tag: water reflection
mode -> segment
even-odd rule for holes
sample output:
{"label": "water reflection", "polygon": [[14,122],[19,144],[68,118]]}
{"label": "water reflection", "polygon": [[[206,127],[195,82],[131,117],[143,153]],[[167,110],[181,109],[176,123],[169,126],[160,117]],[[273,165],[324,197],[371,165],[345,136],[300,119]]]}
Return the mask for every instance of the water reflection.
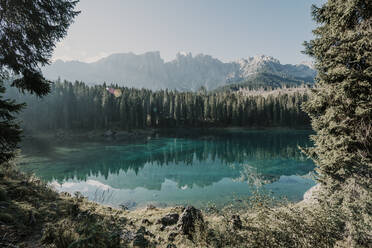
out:
{"label": "water reflection", "polygon": [[225,133],[217,135],[200,135],[184,137],[162,136],[135,143],[125,144],[114,142],[99,143],[89,142],[74,142],[53,147],[46,153],[41,150],[37,151],[37,144],[31,142],[33,150],[28,149],[24,144],[25,157],[33,163],[25,163],[23,169],[34,172],[45,180],[52,183],[61,190],[72,192],[79,190],[92,198],[97,197],[97,189],[114,191],[113,196],[108,203],[117,205],[124,201],[132,201],[139,204],[153,201],[157,203],[178,204],[186,203],[201,204],[207,201],[217,201],[222,203],[231,198],[232,194],[248,195],[252,187],[263,186],[273,191],[297,200],[302,196],[303,192],[313,184],[311,180],[298,176],[305,175],[313,170],[314,165],[299,152],[298,147],[309,145],[308,132],[290,131],[252,131],[243,133]]}

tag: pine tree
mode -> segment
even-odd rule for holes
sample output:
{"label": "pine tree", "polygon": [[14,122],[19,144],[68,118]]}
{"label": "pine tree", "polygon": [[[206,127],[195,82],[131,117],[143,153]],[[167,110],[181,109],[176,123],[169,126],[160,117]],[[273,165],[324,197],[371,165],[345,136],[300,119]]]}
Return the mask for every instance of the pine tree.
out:
{"label": "pine tree", "polygon": [[[11,84],[23,91],[34,93],[39,96],[46,95],[50,90],[50,83],[43,78],[39,67],[47,64],[52,54],[55,43],[66,35],[67,29],[72,22],[74,17],[80,12],[73,11],[78,1],[64,0],[51,0],[47,1],[33,0],[26,1],[0,1],[0,49],[1,53],[0,60],[0,84],[9,79],[9,74],[19,76]],[[17,143],[20,139],[20,131],[17,125],[14,123],[12,114],[18,112],[22,106],[12,101],[4,100],[0,96],[0,122],[2,123],[0,140],[2,144],[0,148],[0,162],[6,161],[12,158],[11,149],[15,148]],[[4,88],[1,88],[0,94],[4,94]]]}
{"label": "pine tree", "polygon": [[317,133],[312,137],[315,146],[307,151],[317,165],[319,180],[327,195],[323,203],[340,208],[345,215],[346,247],[369,247],[372,227],[371,211],[372,193],[372,55],[372,0],[330,0],[321,7],[313,7],[313,17],[319,26],[313,31],[315,38],[309,42],[305,42],[305,52],[315,58],[318,72],[316,87],[304,108],[311,118],[312,126]]}
{"label": "pine tree", "polygon": [[[0,160],[0,164],[7,161],[13,157],[14,151],[17,147],[17,145],[20,139],[21,130],[19,126],[15,121],[15,117],[12,115],[19,112],[24,106],[23,104],[16,104],[14,100],[13,101],[8,99],[2,99],[2,96],[0,94],[0,149],[1,153]],[[6,88],[2,86],[0,81],[0,93],[4,93]]]}

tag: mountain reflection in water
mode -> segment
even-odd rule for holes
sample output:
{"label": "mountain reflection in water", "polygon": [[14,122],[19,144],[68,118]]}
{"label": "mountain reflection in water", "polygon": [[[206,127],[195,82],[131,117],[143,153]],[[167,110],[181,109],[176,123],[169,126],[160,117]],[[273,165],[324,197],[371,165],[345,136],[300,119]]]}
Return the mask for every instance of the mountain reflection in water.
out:
{"label": "mountain reflection in water", "polygon": [[[38,176],[55,186],[58,190],[70,192],[79,191],[91,199],[115,206],[125,202],[133,207],[142,206],[150,203],[161,206],[183,204],[192,204],[198,206],[202,206],[209,202],[219,205],[223,205],[240,197],[246,197],[257,187],[270,191],[275,195],[286,196],[289,200],[296,201],[301,200],[303,193],[314,184],[313,180],[303,176],[312,172],[314,168],[313,162],[306,159],[304,155],[300,153],[298,146],[309,146],[309,131],[247,131],[245,132],[225,132],[211,135],[199,134],[185,136],[179,135],[162,135],[141,141],[126,143],[114,141],[98,142],[84,142],[80,141],[45,145],[48,141],[42,140],[25,142],[23,149],[26,161],[22,167],[23,170],[32,171]],[[105,199],[98,199],[97,195],[105,194],[104,190],[108,192]]]}

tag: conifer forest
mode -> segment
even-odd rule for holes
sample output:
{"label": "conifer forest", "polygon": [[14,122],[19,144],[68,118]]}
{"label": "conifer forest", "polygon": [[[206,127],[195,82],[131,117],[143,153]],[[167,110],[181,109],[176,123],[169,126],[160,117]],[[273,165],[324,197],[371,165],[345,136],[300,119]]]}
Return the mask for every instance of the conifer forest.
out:
{"label": "conifer forest", "polygon": [[[310,128],[309,119],[306,113],[302,111],[301,106],[308,98],[307,88],[293,88],[293,91],[277,90],[270,94],[270,90],[261,90],[263,94],[256,94],[258,90],[210,92],[203,90],[196,92],[182,92],[171,90],[164,90],[154,91],[143,89],[120,87],[114,85],[88,86],[81,82],[71,83],[66,81],[53,83],[50,94],[43,98],[37,98],[32,95],[17,95],[18,90],[9,91],[9,96],[27,104],[27,108],[20,115],[26,128],[51,130],[60,129],[104,129],[115,128],[127,130],[149,128],[200,127],[292,127]],[[109,93],[108,87],[117,89],[121,92],[119,96]]]}

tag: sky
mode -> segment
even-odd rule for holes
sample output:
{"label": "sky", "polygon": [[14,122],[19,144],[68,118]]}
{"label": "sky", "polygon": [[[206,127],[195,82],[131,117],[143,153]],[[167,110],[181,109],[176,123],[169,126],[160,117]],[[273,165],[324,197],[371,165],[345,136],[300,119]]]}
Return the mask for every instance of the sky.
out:
{"label": "sky", "polygon": [[81,0],[76,7],[81,13],[70,27],[66,37],[58,43],[53,55],[53,60],[60,59],[67,61],[72,60],[91,62],[114,53],[126,53],[131,52],[139,54],[150,51],[160,51],[161,57],[166,61],[173,60],[178,52],[190,52],[194,55],[201,53],[210,55],[225,62],[262,54],[272,56],[280,60],[282,64],[295,64],[305,61],[311,61],[309,57],[301,53],[303,41],[312,39],[312,30],[316,27],[311,15],[311,4],[320,5],[326,0]]}

